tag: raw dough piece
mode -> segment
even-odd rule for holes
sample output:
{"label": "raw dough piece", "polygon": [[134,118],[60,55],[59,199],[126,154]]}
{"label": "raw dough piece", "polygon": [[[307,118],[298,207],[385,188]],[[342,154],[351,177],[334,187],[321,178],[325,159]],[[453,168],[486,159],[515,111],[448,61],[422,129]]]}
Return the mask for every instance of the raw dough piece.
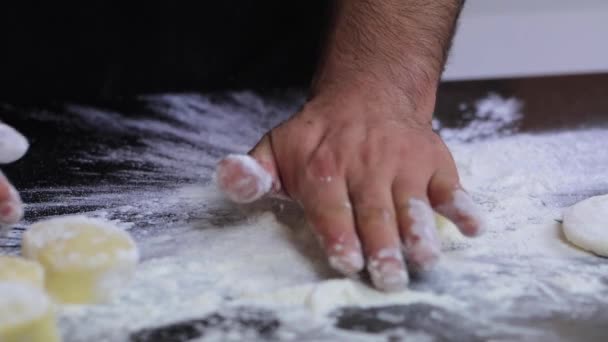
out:
{"label": "raw dough piece", "polygon": [[15,282],[0,282],[0,341],[5,342],[56,342],[60,341],[53,310],[50,300],[41,289],[29,285],[25,283]]}
{"label": "raw dough piece", "polygon": [[250,305],[300,307],[304,307],[316,316],[323,316],[340,307],[369,307],[420,302],[441,305],[448,305],[454,308],[462,305],[462,304],[448,296],[409,290],[388,293],[376,290],[364,284],[359,280],[347,279],[333,279],[320,282],[292,287],[282,288],[274,292],[259,294],[247,294],[236,302],[236,305]]}
{"label": "raw dough piece", "polygon": [[24,234],[22,245],[22,255],[41,263],[45,270],[47,290],[52,297],[60,302],[78,304],[95,303],[108,300],[115,292],[125,286],[131,278],[139,258],[139,254],[135,243],[128,233],[109,222],[98,219],[88,218],[84,216],[66,216],[40,221],[31,226]]}
{"label": "raw dough piece", "polygon": [[29,144],[26,138],[14,129],[7,125],[0,122],[0,164],[4,164],[11,163],[21,158],[25,154],[29,147]]}
{"label": "raw dough piece", "polygon": [[563,216],[563,223],[562,225],[565,236],[571,243],[583,249],[602,256],[608,256],[608,195],[594,197],[584,200],[565,210]]}
{"label": "raw dough piece", "polygon": [[44,269],[37,263],[23,258],[8,256],[0,256],[0,282],[4,282],[8,281],[13,282],[23,282],[35,287],[42,289],[44,289]]}

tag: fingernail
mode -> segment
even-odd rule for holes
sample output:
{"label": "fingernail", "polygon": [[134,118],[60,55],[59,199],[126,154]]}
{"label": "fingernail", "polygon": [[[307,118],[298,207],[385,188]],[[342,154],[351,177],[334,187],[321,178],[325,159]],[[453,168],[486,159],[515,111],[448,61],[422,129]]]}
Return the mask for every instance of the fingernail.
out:
{"label": "fingernail", "polygon": [[468,193],[461,189],[458,189],[453,192],[453,202],[437,206],[437,211],[444,216],[451,220],[454,224],[458,226],[462,233],[468,236],[476,236],[482,234],[486,228],[486,219],[483,212]]}
{"label": "fingernail", "polygon": [[374,256],[369,259],[367,269],[374,285],[374,286],[380,290],[390,292],[402,290],[406,287],[409,281],[409,277],[405,269],[401,252],[398,248],[388,248],[380,251]]}
{"label": "fingernail", "polygon": [[255,201],[270,191],[273,185],[272,176],[253,158],[247,155],[239,155],[233,154],[226,157],[218,164],[216,176],[219,187],[230,200],[239,203],[247,203]]}
{"label": "fingernail", "polygon": [[408,263],[410,263],[418,270],[425,270],[433,267],[440,258],[441,243],[437,231],[434,214],[430,206],[424,201],[416,199],[410,199],[408,214],[412,222],[409,233],[404,240],[404,249]]}
{"label": "fingernail", "polygon": [[360,252],[352,251],[347,253],[339,254],[334,254],[329,256],[329,263],[331,267],[343,274],[348,276],[353,275],[357,273],[363,269],[364,265],[364,260],[362,255]]}
{"label": "fingernail", "polygon": [[24,212],[21,203],[11,202],[5,202],[0,207],[0,223],[5,224],[13,224],[18,222],[23,216]]}

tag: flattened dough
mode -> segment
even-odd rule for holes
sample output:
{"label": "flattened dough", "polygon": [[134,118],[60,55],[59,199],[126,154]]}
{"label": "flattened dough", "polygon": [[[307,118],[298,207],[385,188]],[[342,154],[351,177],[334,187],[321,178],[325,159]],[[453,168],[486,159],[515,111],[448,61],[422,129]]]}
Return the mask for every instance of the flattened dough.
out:
{"label": "flattened dough", "polygon": [[0,341],[5,342],[56,342],[60,341],[53,310],[51,302],[42,289],[20,282],[0,282]]}
{"label": "flattened dough", "polygon": [[83,216],[66,216],[46,220],[35,223],[24,234],[22,245],[22,254],[26,257],[37,261],[45,268],[45,283],[48,293],[56,300],[63,303],[81,304],[96,303],[105,301],[128,284],[139,258],[139,254],[135,243],[128,233],[109,222]]}
{"label": "flattened dough", "polygon": [[565,210],[563,216],[563,223],[562,225],[565,236],[571,243],[583,249],[594,253],[601,256],[608,256],[608,195],[594,197],[584,200]]}

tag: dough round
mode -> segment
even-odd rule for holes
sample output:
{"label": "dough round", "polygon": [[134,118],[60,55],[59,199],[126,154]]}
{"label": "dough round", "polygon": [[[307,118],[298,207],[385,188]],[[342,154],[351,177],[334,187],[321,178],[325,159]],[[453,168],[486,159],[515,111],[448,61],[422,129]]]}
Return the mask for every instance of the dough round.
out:
{"label": "dough round", "polygon": [[0,122],[0,164],[11,163],[21,158],[27,151],[29,147],[29,144],[26,138],[17,131],[11,127],[7,125]]}
{"label": "dough round", "polygon": [[139,254],[135,243],[128,233],[109,222],[98,219],[88,218],[84,216],[67,216],[40,221],[31,226],[24,234],[22,245],[22,254],[28,258],[38,261],[45,269],[45,282],[47,291],[56,300],[63,303],[82,304],[102,302],[107,300],[120,289],[126,286],[132,275],[139,258]]}
{"label": "dough round", "polygon": [[10,281],[13,282],[23,282],[35,287],[42,289],[44,289],[44,269],[37,263],[23,258],[8,256],[0,256],[0,282]]}
{"label": "dough round", "polygon": [[608,195],[594,197],[584,200],[565,210],[563,216],[563,222],[562,226],[565,237],[573,244],[583,249],[602,256],[608,256]]}
{"label": "dough round", "polygon": [[60,341],[53,310],[51,302],[42,289],[20,282],[0,282],[0,341],[7,342],[20,342],[24,341],[33,342],[56,342]]}

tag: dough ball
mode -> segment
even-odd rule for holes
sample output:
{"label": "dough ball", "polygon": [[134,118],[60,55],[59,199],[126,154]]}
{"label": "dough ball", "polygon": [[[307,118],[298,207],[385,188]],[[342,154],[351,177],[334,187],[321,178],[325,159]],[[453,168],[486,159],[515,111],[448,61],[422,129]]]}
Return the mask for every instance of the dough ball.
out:
{"label": "dough ball", "polygon": [[608,195],[603,195],[590,198],[582,201],[564,210],[562,227],[566,239],[575,245],[583,249],[602,256],[608,256]]}
{"label": "dough ball", "polygon": [[56,342],[60,341],[53,310],[51,302],[42,289],[30,285],[25,283],[15,282],[0,282],[0,341],[5,342]]}
{"label": "dough ball", "polygon": [[11,163],[21,158],[27,151],[29,147],[29,144],[26,138],[17,131],[11,127],[7,125],[0,122],[0,164],[4,164]]}
{"label": "dough ball", "polygon": [[0,282],[10,281],[13,282],[23,282],[35,287],[42,289],[44,289],[44,272],[42,267],[37,263],[23,258],[8,256],[0,256]]}
{"label": "dough ball", "polygon": [[111,298],[115,293],[128,284],[139,258],[139,254],[135,243],[128,233],[109,222],[98,219],[88,218],[84,216],[67,216],[40,221],[31,226],[24,234],[22,245],[22,254],[28,258],[38,261],[45,269],[45,283],[47,291],[57,301],[63,303],[82,304],[103,302]]}

